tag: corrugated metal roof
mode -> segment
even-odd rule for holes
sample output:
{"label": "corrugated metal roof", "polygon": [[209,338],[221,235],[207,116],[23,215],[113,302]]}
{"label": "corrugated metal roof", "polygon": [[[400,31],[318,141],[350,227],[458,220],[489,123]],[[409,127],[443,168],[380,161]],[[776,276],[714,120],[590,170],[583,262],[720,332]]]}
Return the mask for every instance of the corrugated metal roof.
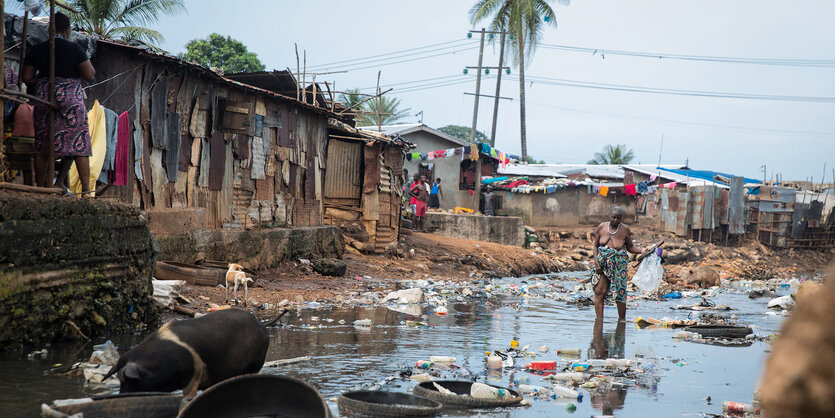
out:
{"label": "corrugated metal roof", "polygon": [[684,184],[688,186],[695,186],[712,185],[726,189],[730,187],[725,184],[682,175],[664,169],[665,166],[658,167],[654,165],[625,165],[623,168],[648,175],[655,175],[666,180]]}
{"label": "corrugated metal roof", "polygon": [[[728,182],[721,180],[723,178],[728,180],[735,175],[714,171],[706,170],[679,169],[663,167],[659,167],[660,169],[688,177],[697,178],[710,181],[715,181],[726,184]],[[744,178],[745,183],[760,183],[759,180],[748,178]]]}
{"label": "corrugated metal roof", "polygon": [[[401,136],[416,132],[423,131],[441,138],[459,146],[468,146],[472,144],[438,130],[419,123],[415,123],[411,124],[383,125],[380,130],[385,134],[391,136],[395,134],[401,135]],[[378,132],[378,127],[374,126],[367,126],[365,127],[358,127],[357,129],[368,131]]]}
{"label": "corrugated metal roof", "polygon": [[[510,164],[501,172],[504,174],[520,176],[551,177],[564,177],[571,174],[584,173],[593,178],[618,179],[623,179],[624,175],[623,166],[619,165],[568,164]],[[645,169],[655,168],[657,165],[635,165],[634,167],[647,168]],[[680,168],[683,165],[670,165],[670,167]]]}

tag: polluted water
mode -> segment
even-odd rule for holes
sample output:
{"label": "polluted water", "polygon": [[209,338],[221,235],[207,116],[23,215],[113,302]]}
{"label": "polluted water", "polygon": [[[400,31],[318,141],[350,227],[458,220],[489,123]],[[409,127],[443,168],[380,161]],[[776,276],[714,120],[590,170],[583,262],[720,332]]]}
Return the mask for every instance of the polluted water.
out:
{"label": "polluted water", "polygon": [[[637,327],[634,318],[697,319],[702,312],[672,309],[678,305],[699,303],[700,297],[653,300],[629,297],[626,322],[618,322],[615,306],[605,306],[603,322],[595,322],[593,307],[570,302],[591,295],[577,283],[583,274],[555,274],[544,276],[469,282],[467,296],[441,288],[456,285],[428,282],[403,284],[404,288],[422,287],[428,299],[406,310],[394,300],[382,305],[321,306],[291,313],[282,319],[283,326],[269,329],[271,340],[266,361],[301,358],[305,360],[263,369],[262,373],[286,375],[307,381],[319,390],[337,417],[336,397],[344,391],[365,389],[411,393],[418,383],[433,380],[460,380],[473,381],[524,392],[522,405],[488,409],[454,410],[450,415],[520,417],[591,416],[643,417],[650,416],[694,416],[723,413],[723,400],[750,404],[770,345],[765,337],[777,333],[786,317],[766,308],[766,299],[749,299],[745,287],[715,290],[710,298],[716,304],[735,308],[722,313],[753,329],[757,338],[749,338],[744,344],[718,345],[700,343],[693,339],[672,338],[676,329],[661,326]],[[0,353],[0,416],[39,416],[41,402],[118,392],[118,388],[86,384],[83,377],[61,374],[71,363],[89,360],[92,344],[49,346],[46,355],[27,360],[27,354],[37,349]],[[121,353],[140,341],[141,336],[110,336]],[[436,307],[443,305],[445,314],[438,315]],[[790,289],[781,289],[777,295],[789,294]],[[538,361],[543,367],[525,367]]]}

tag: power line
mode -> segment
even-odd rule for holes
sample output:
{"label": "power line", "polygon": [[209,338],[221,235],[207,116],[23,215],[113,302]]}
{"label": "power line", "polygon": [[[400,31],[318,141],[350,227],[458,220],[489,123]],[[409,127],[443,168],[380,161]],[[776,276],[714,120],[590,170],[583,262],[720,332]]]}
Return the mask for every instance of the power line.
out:
{"label": "power line", "polygon": [[455,41],[452,43],[443,43],[430,46],[415,48],[407,50],[403,50],[360,58],[335,62],[324,64],[320,64],[313,66],[309,66],[308,69],[318,70],[324,68],[343,68],[360,65],[364,65],[368,63],[401,58],[411,56],[426,54],[439,51],[460,48],[468,43],[465,39],[463,42]]}
{"label": "power line", "polygon": [[700,128],[728,130],[749,133],[788,135],[811,136],[819,136],[830,137],[835,136],[835,132],[802,131],[796,130],[778,130],[750,127],[745,127],[728,125],[710,124],[678,120],[640,117],[636,116],[576,109],[534,102],[528,102],[532,105],[542,107],[577,113],[587,114],[611,118],[617,118],[657,124],[669,126],[671,125],[688,126]]}
{"label": "power line", "polygon": [[[468,47],[459,49],[425,56],[421,56],[392,62],[381,62],[365,66],[357,67],[335,67],[347,71],[355,71],[364,69],[375,68],[409,62],[412,62],[445,55],[455,54],[461,52],[477,49],[476,47]],[[364,65],[368,63],[359,63],[355,65]],[[393,56],[388,59],[395,59]]]}
{"label": "power line", "polygon": [[599,55],[604,58],[606,54],[661,59],[716,62],[743,64],[806,67],[822,67],[826,68],[835,67],[835,60],[784,59],[780,58],[753,58],[718,56],[709,56],[678,54],[659,53],[623,50],[580,47],[564,45],[540,43],[536,46],[548,49],[561,50],[573,52],[590,53],[593,55]]}
{"label": "power line", "polygon": [[[430,78],[419,80],[407,81],[382,85],[379,87],[390,87],[411,84],[419,83],[429,81],[440,80],[445,79],[466,77],[462,74],[452,74],[454,75],[449,75]],[[373,89],[376,89],[376,85],[375,87],[368,87],[360,88],[357,90],[361,91]]]}
{"label": "power line", "polygon": [[[835,103],[835,97],[805,96],[771,95],[752,94],[746,93],[718,92],[689,90],[672,89],[602,83],[531,76],[526,76],[530,81],[547,85],[570,87],[589,88],[603,90],[661,94],[704,97],[727,98],[760,100],[781,101],[811,102],[824,103]],[[518,81],[518,76],[514,78]]]}
{"label": "power line", "polygon": [[467,78],[459,80],[432,84],[431,84],[408,87],[400,90],[394,90],[395,93],[398,94],[424,90],[463,84],[472,82],[472,80]]}

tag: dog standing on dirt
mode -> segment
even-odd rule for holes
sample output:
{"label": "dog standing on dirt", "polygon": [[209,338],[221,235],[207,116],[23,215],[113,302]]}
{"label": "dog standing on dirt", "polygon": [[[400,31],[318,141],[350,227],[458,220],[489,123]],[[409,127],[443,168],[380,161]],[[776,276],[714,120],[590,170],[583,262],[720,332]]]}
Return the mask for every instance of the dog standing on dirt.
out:
{"label": "dog standing on dirt", "polygon": [[239,286],[243,286],[244,292],[244,300],[243,305],[247,307],[248,293],[248,282],[250,283],[254,281],[246,276],[241,265],[233,263],[230,263],[225,278],[226,293],[225,302],[228,303],[229,289],[230,283],[233,285],[234,291],[235,304],[238,305],[238,290]]}
{"label": "dog standing on dirt", "polygon": [[105,377],[116,374],[120,382],[120,393],[162,391],[167,392],[182,389],[185,396],[194,395],[198,389],[203,389],[229,378],[259,371],[264,363],[269,343],[269,334],[264,325],[251,313],[236,308],[210,313],[200,318],[168,322],[127,353],[121,356]]}

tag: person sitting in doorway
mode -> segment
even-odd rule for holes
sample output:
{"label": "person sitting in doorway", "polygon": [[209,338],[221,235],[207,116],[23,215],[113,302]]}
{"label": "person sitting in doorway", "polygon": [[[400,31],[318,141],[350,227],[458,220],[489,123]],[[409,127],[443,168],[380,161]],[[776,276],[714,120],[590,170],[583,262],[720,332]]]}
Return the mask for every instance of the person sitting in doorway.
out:
{"label": "person sitting in doorway", "polygon": [[443,194],[441,186],[441,178],[437,178],[431,187],[429,194],[428,207],[434,209],[440,209],[440,199],[443,199]]}
{"label": "person sitting in doorway", "polygon": [[[54,152],[56,157],[61,157],[61,164],[55,186],[63,187],[71,165],[74,161],[81,179],[89,179],[90,173],[89,158],[92,154],[92,145],[87,118],[81,79],[92,81],[95,76],[95,70],[83,49],[76,43],[69,41],[70,33],[70,20],[64,13],[55,13],[55,106]],[[49,41],[34,46],[26,55],[21,76],[24,82],[35,86],[36,96],[44,100],[49,100],[48,88],[50,65]],[[52,184],[52,173],[46,173],[49,155],[49,128],[48,117],[49,109],[45,104],[35,103],[34,110],[35,140],[34,139],[36,182],[40,185]],[[90,197],[90,185],[88,181],[82,181],[82,197]]]}

